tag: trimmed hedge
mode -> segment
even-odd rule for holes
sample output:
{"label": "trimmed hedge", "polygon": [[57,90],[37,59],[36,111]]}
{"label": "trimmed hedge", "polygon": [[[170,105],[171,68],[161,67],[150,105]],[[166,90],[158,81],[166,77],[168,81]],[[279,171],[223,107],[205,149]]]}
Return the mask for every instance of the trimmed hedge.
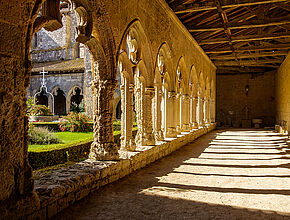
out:
{"label": "trimmed hedge", "polygon": [[[83,143],[72,146],[66,148],[55,150],[40,152],[28,152],[28,156],[29,162],[32,167],[34,170],[43,168],[56,165],[65,163],[69,161],[79,162],[79,161],[87,159],[89,154],[92,141],[84,143]],[[116,134],[118,135],[114,135],[114,140],[117,145],[120,146],[120,140],[121,134]],[[134,130],[133,132],[133,136],[135,136],[138,130]]]}
{"label": "trimmed hedge", "polygon": [[[61,130],[59,128],[59,122],[29,122],[32,124],[36,127],[46,127],[50,130],[54,131],[55,132],[60,132]],[[113,125],[113,129],[116,131],[120,131],[121,129],[121,124],[119,123],[114,123]],[[89,122],[89,123],[93,128],[93,122]],[[134,124],[134,127],[138,126]]]}

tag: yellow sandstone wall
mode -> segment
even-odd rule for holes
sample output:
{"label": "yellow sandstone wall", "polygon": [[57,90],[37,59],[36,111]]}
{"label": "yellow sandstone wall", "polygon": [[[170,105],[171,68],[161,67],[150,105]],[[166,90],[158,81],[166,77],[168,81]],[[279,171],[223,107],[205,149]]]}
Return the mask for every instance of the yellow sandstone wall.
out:
{"label": "yellow sandstone wall", "polygon": [[277,118],[277,122],[281,124],[282,126],[282,121],[286,121],[287,123],[287,129],[289,133],[290,129],[290,54],[288,54],[288,55],[278,70],[276,84],[276,100],[277,100],[276,104]]}

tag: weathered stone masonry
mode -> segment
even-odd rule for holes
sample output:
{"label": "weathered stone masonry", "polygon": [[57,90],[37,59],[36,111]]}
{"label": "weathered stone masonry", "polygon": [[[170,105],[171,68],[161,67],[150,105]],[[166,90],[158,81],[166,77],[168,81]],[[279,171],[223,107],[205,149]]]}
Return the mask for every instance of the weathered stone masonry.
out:
{"label": "weathered stone masonry", "polygon": [[[206,132],[207,128],[201,128],[209,121],[204,112],[203,99],[215,99],[215,67],[195,41],[169,8],[167,4],[161,0],[147,1],[143,0],[139,1],[88,1],[72,0],[78,16],[76,41],[85,45],[90,52],[92,61],[92,84],[94,109],[95,133],[90,156],[91,160],[114,160],[119,158],[118,148],[113,141],[112,115],[113,111],[113,94],[116,87],[116,78],[120,54],[124,53],[129,65],[124,67],[132,69],[131,83],[126,91],[139,90],[134,94],[138,104],[138,112],[140,133],[135,141],[140,148],[144,144],[154,144],[156,136],[162,138],[161,131],[165,137],[174,137],[189,125],[195,123],[188,121],[191,117],[182,118],[182,125],[179,117],[181,112],[197,112],[200,129]],[[29,50],[34,33],[44,26],[48,30],[53,31],[61,27],[61,19],[56,9],[60,6],[58,1],[47,0],[41,16],[37,17],[41,5],[44,1],[32,0],[23,3],[23,1],[1,2],[0,34],[1,38],[0,51],[1,60],[0,105],[1,144],[0,157],[0,177],[2,181],[0,186],[1,218],[26,216],[40,209],[39,195],[35,191],[32,171],[27,160],[27,151],[28,145],[27,134],[28,124],[25,115],[26,90],[29,84],[31,65]],[[193,92],[186,89],[180,90],[179,79],[187,89],[190,78],[196,79],[193,84],[192,91],[198,91],[200,103],[198,110],[189,109],[188,96]],[[146,107],[161,101],[161,114],[153,114],[156,126],[151,125],[152,111]],[[144,165],[153,158],[148,155],[137,160],[132,160],[132,165],[138,167],[137,163]],[[165,72],[157,70],[157,56],[163,53]],[[169,143],[174,150],[185,143],[182,138]],[[55,214],[53,202],[46,212],[50,215]],[[181,60],[181,78],[177,77],[179,62]],[[182,94],[187,104],[177,102]],[[168,153],[172,151],[169,146],[164,145],[164,151]],[[154,100],[156,89],[160,95],[160,99]],[[130,156],[130,149],[126,149],[126,156]],[[64,188],[48,188],[47,190],[59,190]],[[162,149],[159,145],[154,147],[154,149]],[[213,109],[209,115],[216,114]],[[86,177],[82,177],[84,181],[90,180]],[[88,193],[91,188],[83,189]],[[118,175],[110,179],[118,179]],[[154,79],[158,79],[156,86]],[[86,194],[81,189],[82,195]],[[209,88],[212,92],[206,92]],[[190,71],[194,68],[196,72]],[[132,108],[129,101],[128,106]],[[211,123],[207,127],[211,128]],[[125,133],[130,136],[130,132]]]}

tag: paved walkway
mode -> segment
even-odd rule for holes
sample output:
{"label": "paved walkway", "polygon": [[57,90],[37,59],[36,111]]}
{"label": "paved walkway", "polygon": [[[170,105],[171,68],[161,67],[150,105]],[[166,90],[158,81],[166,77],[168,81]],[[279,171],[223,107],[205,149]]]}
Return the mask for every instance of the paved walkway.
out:
{"label": "paved walkway", "polygon": [[117,182],[107,186],[60,213],[55,219],[136,219],[140,220],[147,219],[230,219],[255,219],[290,219],[290,154],[286,155],[281,149],[285,143],[283,137],[269,131],[255,130],[251,131],[241,130],[218,130],[204,136],[167,157]]}

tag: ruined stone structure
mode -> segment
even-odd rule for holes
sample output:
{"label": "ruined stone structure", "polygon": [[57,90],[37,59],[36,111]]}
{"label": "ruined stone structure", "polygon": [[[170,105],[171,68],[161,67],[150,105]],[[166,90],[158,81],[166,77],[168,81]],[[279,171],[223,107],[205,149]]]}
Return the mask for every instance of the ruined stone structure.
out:
{"label": "ruined stone structure", "polygon": [[[102,186],[118,179],[168,154],[174,150],[215,128],[216,116],[216,67],[219,63],[214,64],[190,33],[173,11],[175,5],[181,5],[181,9],[186,10],[182,5],[185,1],[143,0],[68,0],[64,1],[46,0],[36,0],[18,1],[2,1],[0,5],[1,16],[0,21],[0,55],[1,59],[0,104],[0,144],[0,219],[14,219],[22,217],[43,218],[50,217],[77,200]],[[61,49],[50,53],[51,61],[61,59],[76,59],[79,49],[75,45],[83,44],[90,53],[90,60],[84,51],[84,71],[80,77],[85,78],[81,93],[85,94],[90,87],[92,91],[92,112],[94,123],[94,140],[91,146],[89,160],[70,169],[73,181],[60,174],[59,179],[55,182],[48,179],[36,188],[31,167],[28,162],[28,120],[25,113],[27,89],[34,78],[31,74],[33,58],[43,60],[42,53],[30,56],[30,50],[35,34],[42,28],[51,32],[59,30],[59,35],[63,34],[61,27],[71,19],[66,14],[62,20],[60,9],[65,2],[77,13],[75,40],[69,37],[62,39]],[[277,119],[289,122],[289,56],[279,68],[276,87],[277,95]],[[113,135],[113,124],[114,94],[118,85],[117,74],[120,74],[121,112],[121,147],[115,145]],[[132,134],[134,110],[135,107],[138,132],[134,139]],[[68,77],[75,77],[77,73],[69,72],[60,76],[63,82]],[[214,34],[219,31],[229,33],[225,28],[230,27],[225,25],[221,28],[215,29]],[[221,13],[222,7],[218,5],[213,8]],[[64,93],[69,94],[69,88],[63,88]],[[205,1],[201,2],[207,6],[212,7]],[[207,19],[206,15],[198,19]],[[198,7],[200,11],[206,9]],[[271,111],[268,116],[273,116]]]}

